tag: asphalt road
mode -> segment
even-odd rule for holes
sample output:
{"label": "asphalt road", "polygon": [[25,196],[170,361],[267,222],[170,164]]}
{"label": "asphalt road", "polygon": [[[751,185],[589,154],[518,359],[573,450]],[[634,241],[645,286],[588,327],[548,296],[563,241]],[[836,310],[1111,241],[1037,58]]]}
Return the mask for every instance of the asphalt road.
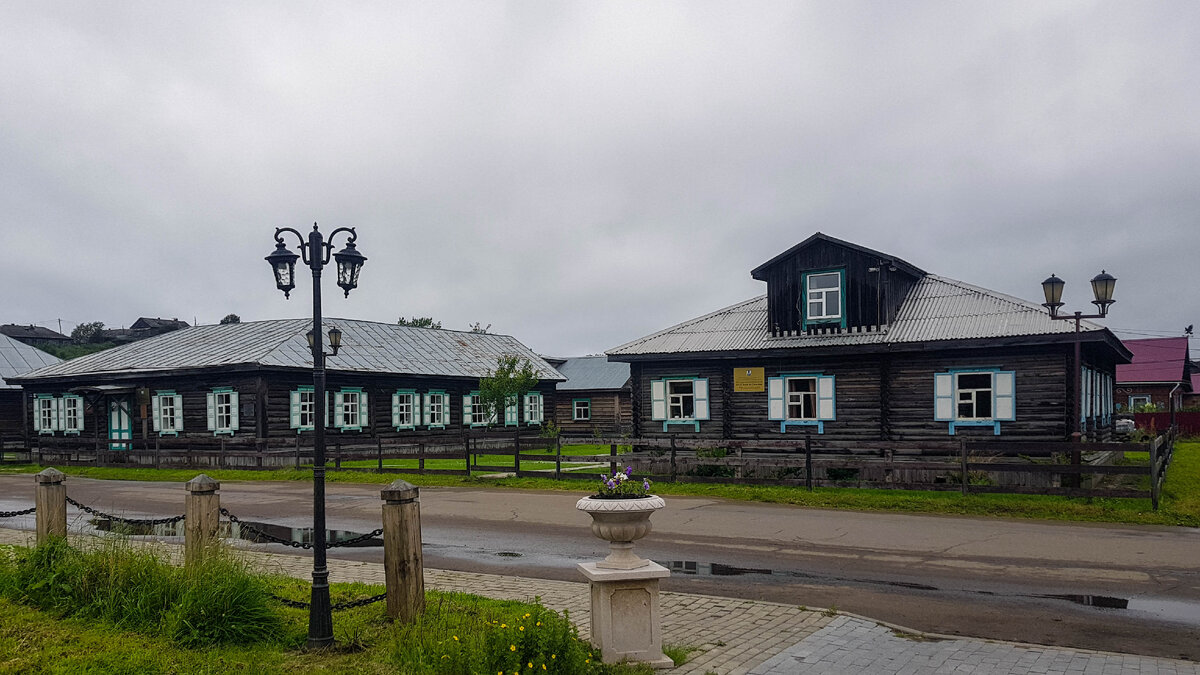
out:
{"label": "asphalt road", "polygon": [[[700,498],[672,497],[653,519],[654,529],[636,551],[676,570],[664,589],[837,608],[924,631],[1200,660],[1200,531],[1184,528],[1102,525],[821,510]],[[573,509],[578,493],[426,488],[421,493],[425,562],[431,567],[581,581],[574,564],[606,555],[606,544],[590,535],[588,516]],[[227,483],[221,488],[222,505],[241,518],[303,528],[312,516],[310,483]],[[70,478],[67,493],[85,504],[124,516],[181,514],[183,487],[173,483],[98,481]],[[330,528],[364,533],[380,526],[379,486],[328,485],[328,524]],[[32,476],[0,476],[0,512],[33,504]],[[382,561],[380,547],[331,550],[331,556]]]}

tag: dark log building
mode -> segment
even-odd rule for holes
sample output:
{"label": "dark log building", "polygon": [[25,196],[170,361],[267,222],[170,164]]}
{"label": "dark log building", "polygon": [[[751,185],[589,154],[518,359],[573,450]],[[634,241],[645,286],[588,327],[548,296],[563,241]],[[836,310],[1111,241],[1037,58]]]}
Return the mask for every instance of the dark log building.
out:
{"label": "dark log building", "polygon": [[[752,439],[811,433],[833,440],[927,440],[961,436],[1064,441],[1077,427],[1093,438],[1104,437],[1111,427],[1113,378],[1117,364],[1129,363],[1130,353],[1108,329],[1091,322],[1082,323],[1082,377],[1076,382],[1073,359],[1074,323],[1052,320],[1040,305],[928,273],[896,257],[818,233],[753,270],[751,276],[767,284],[766,294],[630,342],[607,352],[609,359],[631,364],[632,424],[641,438],[680,433],[709,438]],[[1072,397],[1081,397],[1081,419],[1073,419]]]}

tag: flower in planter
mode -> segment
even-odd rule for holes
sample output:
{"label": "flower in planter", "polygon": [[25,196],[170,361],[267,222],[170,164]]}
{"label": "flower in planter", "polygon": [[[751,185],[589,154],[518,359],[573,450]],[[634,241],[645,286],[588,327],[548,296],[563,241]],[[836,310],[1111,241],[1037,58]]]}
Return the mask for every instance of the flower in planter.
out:
{"label": "flower in planter", "polygon": [[600,474],[600,485],[596,494],[592,495],[593,498],[606,499],[637,498],[648,496],[651,485],[650,481],[645,478],[640,482],[632,479],[633,467],[628,465],[624,471],[615,471],[612,475]]}

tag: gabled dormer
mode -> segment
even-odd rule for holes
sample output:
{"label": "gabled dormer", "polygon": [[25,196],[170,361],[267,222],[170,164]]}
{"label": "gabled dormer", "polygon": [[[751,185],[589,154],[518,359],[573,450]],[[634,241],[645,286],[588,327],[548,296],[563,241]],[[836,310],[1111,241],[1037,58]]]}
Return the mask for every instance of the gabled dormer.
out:
{"label": "gabled dormer", "polygon": [[789,336],[835,332],[883,331],[893,320],[906,293],[926,272],[896,257],[831,237],[819,232],[751,271],[752,278],[767,282],[768,320],[772,336]]}

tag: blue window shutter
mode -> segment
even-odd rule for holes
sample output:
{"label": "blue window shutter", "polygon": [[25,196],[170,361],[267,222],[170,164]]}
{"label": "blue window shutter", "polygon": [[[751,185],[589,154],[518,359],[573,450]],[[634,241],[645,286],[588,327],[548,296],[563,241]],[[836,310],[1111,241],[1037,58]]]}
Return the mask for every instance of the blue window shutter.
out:
{"label": "blue window shutter", "polygon": [[994,374],[993,393],[994,398],[993,405],[993,416],[996,421],[1015,421],[1015,371],[998,371]]}
{"label": "blue window shutter", "polygon": [[369,416],[368,393],[362,390],[359,394],[358,423],[359,428],[369,429]]}
{"label": "blue window shutter", "polygon": [[835,380],[834,376],[818,376],[817,379],[817,418],[821,421],[832,421],[836,419],[835,392]]}
{"label": "blue window shutter", "polygon": [[152,397],[152,415],[153,431],[158,432],[162,432],[161,405],[162,396],[156,395]]}
{"label": "blue window shutter", "polygon": [[237,391],[232,391],[230,394],[230,430],[235,431],[239,430],[239,395]]}
{"label": "blue window shutter", "polygon": [[207,423],[208,431],[216,431],[215,408],[215,393],[210,391],[206,393],[207,405]]}
{"label": "blue window shutter", "polygon": [[698,378],[693,381],[694,403],[695,420],[706,420],[710,419],[710,413],[708,379],[704,378]]}
{"label": "blue window shutter", "polygon": [[651,381],[651,420],[657,421],[666,419],[666,385],[664,381],[660,380]]}
{"label": "blue window shutter", "polygon": [[300,393],[297,389],[289,392],[289,410],[290,428],[297,429],[300,427]]}
{"label": "blue window shutter", "polygon": [[[182,432],[184,428],[183,397],[181,394],[175,394],[174,399],[175,417],[173,430],[177,432]],[[81,411],[81,422],[82,420],[82,409]]]}
{"label": "blue window shutter", "polygon": [[935,373],[934,391],[934,401],[935,411],[934,420],[939,421],[946,421],[951,422],[955,420],[954,390],[954,378],[952,373]]}
{"label": "blue window shutter", "polygon": [[463,396],[463,426],[470,426],[472,423],[473,411],[472,400],[472,396],[468,394]]}

